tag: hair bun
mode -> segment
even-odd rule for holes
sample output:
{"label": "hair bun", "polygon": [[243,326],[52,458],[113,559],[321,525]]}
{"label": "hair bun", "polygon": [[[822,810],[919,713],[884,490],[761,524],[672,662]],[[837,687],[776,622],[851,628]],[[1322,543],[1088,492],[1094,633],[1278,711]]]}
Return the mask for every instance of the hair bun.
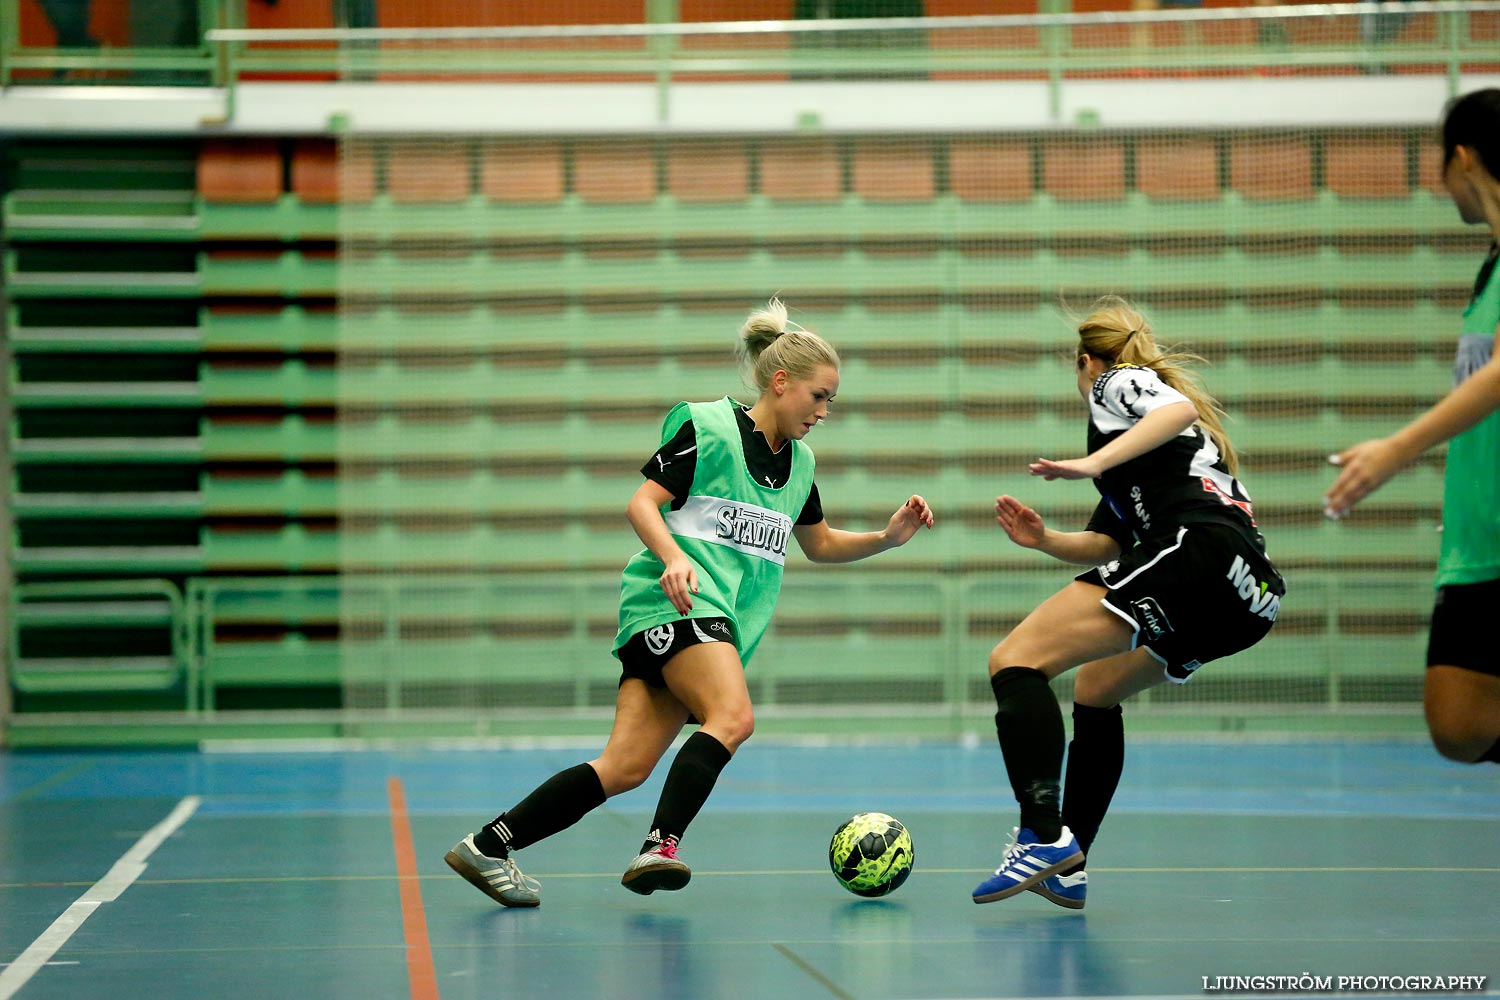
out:
{"label": "hair bun", "polygon": [[[745,383],[763,392],[769,382],[770,373],[780,367],[795,377],[809,377],[818,364],[828,364],[837,369],[839,365],[837,352],[818,335],[789,321],[786,306],[774,296],[764,308],[751,313],[740,329],[736,354]],[[782,342],[787,332],[798,335]]]}

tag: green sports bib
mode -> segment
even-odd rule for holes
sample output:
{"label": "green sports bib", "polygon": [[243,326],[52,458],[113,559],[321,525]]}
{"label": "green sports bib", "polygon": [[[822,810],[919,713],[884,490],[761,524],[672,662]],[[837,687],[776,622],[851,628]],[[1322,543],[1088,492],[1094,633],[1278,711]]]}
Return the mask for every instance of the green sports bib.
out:
{"label": "green sports bib", "polygon": [[[1467,584],[1500,579],[1500,412],[1495,412],[1451,440],[1447,451],[1443,503],[1443,526],[1436,585]],[[1487,261],[1489,275],[1483,286],[1478,288],[1463,315],[1455,371],[1456,381],[1462,381],[1490,360],[1497,329],[1500,325],[1500,271]]]}
{"label": "green sports bib", "polygon": [[[736,414],[739,404],[727,397],[713,402],[676,404],[664,421],[661,440],[665,444],[688,419],[693,422],[697,444],[696,469],[690,493],[677,510],[663,509],[663,518],[680,547],[696,566],[700,592],[694,596],[689,618],[725,617],[733,621],[741,659],[747,666],[769,623],[779,592],[787,549],[794,524],[811,492],[815,462],[811,450],[800,441],[788,442],[794,450],[788,484],[778,489],[755,483],[748,472]],[[659,583],[665,565],[647,548],[631,558],[622,575],[619,623],[614,650],[643,630],[684,617],[669,602]]]}

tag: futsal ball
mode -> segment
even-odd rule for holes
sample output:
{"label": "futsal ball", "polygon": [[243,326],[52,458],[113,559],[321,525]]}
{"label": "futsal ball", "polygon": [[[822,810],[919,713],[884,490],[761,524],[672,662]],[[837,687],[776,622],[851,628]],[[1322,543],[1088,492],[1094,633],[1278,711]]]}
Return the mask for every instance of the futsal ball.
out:
{"label": "futsal ball", "polygon": [[834,834],[829,849],[830,867],[841,885],[857,896],[878,897],[892,892],[901,886],[911,873],[914,860],[913,846],[909,832],[903,824],[887,814],[875,812],[856,814],[841,825]]}

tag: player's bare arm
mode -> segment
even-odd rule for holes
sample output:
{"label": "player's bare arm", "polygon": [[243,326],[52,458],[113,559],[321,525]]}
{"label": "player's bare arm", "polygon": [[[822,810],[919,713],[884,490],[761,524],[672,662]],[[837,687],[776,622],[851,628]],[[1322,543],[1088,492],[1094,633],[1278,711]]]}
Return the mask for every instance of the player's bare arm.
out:
{"label": "player's bare arm", "polygon": [[1500,330],[1489,361],[1456,386],[1439,402],[1390,437],[1362,442],[1331,456],[1329,462],[1341,469],[1324,498],[1324,515],[1334,519],[1344,516],[1358,503],[1431,448],[1458,435],[1500,408]]}
{"label": "player's bare arm", "polygon": [[794,526],[794,535],[808,560],[819,563],[838,563],[855,561],[906,544],[922,526],[931,528],[935,522],[933,511],[922,496],[913,494],[892,516],[884,530],[876,532],[852,532],[830,527],[825,520],[814,524]]}
{"label": "player's bare arm", "polygon": [[1097,566],[1117,558],[1121,551],[1118,543],[1107,535],[1094,531],[1060,532],[1047,527],[1039,513],[1010,495],[1002,495],[996,499],[996,521],[1016,545],[1040,551],[1061,561],[1080,565]]}
{"label": "player's bare arm", "polygon": [[666,567],[660,577],[662,589],[677,611],[685,615],[692,610],[692,595],[698,593],[699,586],[695,567],[675,541],[660,514],[661,507],[673,501],[673,495],[659,484],[651,480],[645,480],[627,503],[627,517],[636,533],[647,547]]}

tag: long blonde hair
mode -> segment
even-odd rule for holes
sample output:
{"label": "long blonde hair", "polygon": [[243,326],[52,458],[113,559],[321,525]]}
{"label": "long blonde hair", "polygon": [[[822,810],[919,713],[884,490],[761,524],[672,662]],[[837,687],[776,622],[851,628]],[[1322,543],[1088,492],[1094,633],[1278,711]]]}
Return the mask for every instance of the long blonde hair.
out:
{"label": "long blonde hair", "polygon": [[1163,350],[1158,344],[1146,318],[1125,299],[1111,295],[1097,299],[1092,309],[1078,324],[1079,343],[1076,356],[1089,355],[1112,364],[1127,364],[1151,369],[1168,385],[1188,398],[1198,410],[1198,420],[1217,446],[1225,466],[1233,476],[1238,474],[1238,456],[1224,429],[1225,410],[1203,386],[1199,377],[1189,366],[1206,363],[1199,355],[1175,349]]}
{"label": "long blonde hair", "polygon": [[769,388],[774,372],[784,369],[793,382],[811,378],[819,366],[828,365],[838,370],[841,361],[834,348],[820,336],[789,322],[786,306],[774,296],[764,308],[751,313],[740,330],[736,353],[744,382],[761,394]]}

